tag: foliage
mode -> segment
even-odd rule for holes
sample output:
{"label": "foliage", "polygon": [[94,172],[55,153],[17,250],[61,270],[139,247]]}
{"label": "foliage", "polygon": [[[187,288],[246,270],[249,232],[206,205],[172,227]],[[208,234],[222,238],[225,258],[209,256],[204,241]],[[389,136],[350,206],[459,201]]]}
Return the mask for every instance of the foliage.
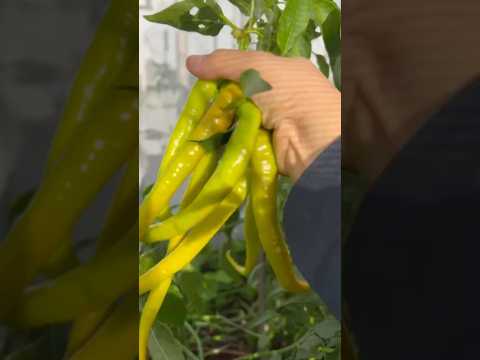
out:
{"label": "foliage", "polygon": [[[225,245],[229,243],[239,257],[243,252],[243,242],[238,234],[242,218],[238,218],[230,237],[224,232],[215,244],[212,244],[199,255],[188,269],[176,275],[175,282],[157,319],[151,339],[150,350],[155,359],[253,359],[257,358],[274,359],[339,359],[340,326],[337,320],[332,317],[323,303],[315,294],[289,294],[279,287],[272,272],[263,263],[259,264],[248,279],[244,279],[235,273],[228,262],[224,260]],[[143,267],[148,262],[150,266],[157,262],[162,252],[161,246],[156,245],[143,254]],[[263,296],[259,296],[262,290]]]}
{"label": "foliage", "polygon": [[[331,70],[336,87],[341,88],[341,19],[340,10],[333,0],[290,0],[286,1],[274,0],[228,0],[244,14],[250,17],[244,27],[240,27],[227,18],[215,0],[182,0],[159,12],[145,17],[148,21],[169,25],[181,30],[199,33],[203,35],[216,36],[226,26],[231,29],[232,34],[237,40],[240,49],[246,49],[253,44],[257,50],[261,50],[284,56],[299,56],[307,58],[315,57],[322,72],[327,75]],[[311,41],[322,36],[329,59],[312,53]]]}

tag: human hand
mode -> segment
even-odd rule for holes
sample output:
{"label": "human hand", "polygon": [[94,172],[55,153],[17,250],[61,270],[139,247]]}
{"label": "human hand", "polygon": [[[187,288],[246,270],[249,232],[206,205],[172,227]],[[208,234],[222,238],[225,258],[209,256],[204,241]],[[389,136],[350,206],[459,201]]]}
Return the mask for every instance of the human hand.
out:
{"label": "human hand", "polygon": [[190,72],[198,78],[207,80],[224,79],[238,81],[243,72],[252,68],[258,71],[264,80],[272,86],[272,90],[267,92],[254,95],[253,100],[262,111],[263,115],[263,127],[273,130],[273,143],[280,172],[296,181],[315,158],[320,153],[341,134],[341,94],[318,69],[308,60],[301,58],[285,58],[262,52],[252,51],[226,50],[217,50],[210,54],[205,56],[190,56],[187,60],[187,66]]}

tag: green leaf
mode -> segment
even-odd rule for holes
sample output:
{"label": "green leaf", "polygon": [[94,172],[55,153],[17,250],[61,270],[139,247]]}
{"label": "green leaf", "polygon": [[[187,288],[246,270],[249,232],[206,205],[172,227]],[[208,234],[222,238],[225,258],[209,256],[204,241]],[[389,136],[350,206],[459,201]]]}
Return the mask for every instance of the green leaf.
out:
{"label": "green leaf", "polygon": [[200,1],[208,5],[210,8],[212,10],[217,14],[219,18],[223,20],[224,15],[221,7],[218,5],[216,0],[198,0],[196,1]]}
{"label": "green leaf", "polygon": [[264,14],[268,16],[268,14],[274,12],[275,10],[279,10],[275,0],[256,0],[255,3],[254,15],[255,19],[259,20],[263,14],[264,16]]}
{"label": "green leaf", "polygon": [[221,8],[213,1],[209,0],[205,2],[201,0],[184,0],[175,3],[169,7],[155,14],[145,16],[145,19],[152,22],[169,25],[181,30],[192,32],[197,32],[204,35],[214,36],[218,34],[224,25]]}
{"label": "green leaf", "polygon": [[188,310],[192,313],[202,314],[206,309],[206,304],[204,300],[205,290],[206,287],[205,282],[201,273],[197,271],[183,271],[177,275],[176,279],[176,283],[184,296],[187,302],[187,306]]}
{"label": "green leaf", "polygon": [[251,0],[227,0],[234,5],[245,15],[249,15],[250,12]]}
{"label": "green leaf", "polygon": [[334,9],[336,10],[331,11],[328,16],[323,23],[321,27],[326,50],[329,56],[330,64],[333,74],[334,81],[335,85],[338,89],[341,89],[341,15],[339,9]]}
{"label": "green leaf", "polygon": [[341,55],[340,55],[335,59],[335,63],[333,65],[332,69],[333,73],[334,83],[337,88],[337,89],[341,90]]}
{"label": "green leaf", "polygon": [[301,57],[305,58],[310,59],[312,50],[312,42],[311,40],[306,33],[298,37],[293,46],[289,51],[287,55],[289,57]]}
{"label": "green leaf", "polygon": [[317,26],[315,25],[314,21],[310,20],[307,28],[304,33],[297,38],[294,45],[288,54],[289,57],[293,57],[298,56],[310,59],[312,54],[312,41],[322,35],[316,30]]}
{"label": "green leaf", "polygon": [[184,322],[186,318],[187,314],[186,304],[182,298],[179,294],[173,291],[169,291],[159,312],[157,316],[156,321],[171,325],[177,326],[181,326]]}
{"label": "green leaf", "polygon": [[324,75],[328,78],[330,74],[330,69],[329,64],[328,64],[326,59],[323,55],[317,54],[316,55],[317,63],[320,70]]}
{"label": "green leaf", "polygon": [[331,354],[326,354],[325,360],[340,360],[342,359],[340,347],[337,347],[334,352],[330,353]]}
{"label": "green leaf", "polygon": [[311,0],[288,0],[286,7],[279,20],[279,23],[277,37],[277,43],[282,55],[288,54],[297,40],[304,32],[307,28],[311,15]]}
{"label": "green leaf", "polygon": [[319,28],[313,20],[310,20],[306,32],[307,35],[310,40],[313,40],[321,36],[323,34],[319,31],[317,31],[317,28]]}
{"label": "green leaf", "polygon": [[321,27],[326,50],[329,56],[330,60],[330,64],[335,64],[336,59],[340,56],[341,50],[341,37],[340,33],[341,25],[341,16],[339,10],[334,10],[329,14],[327,18],[323,23]]}
{"label": "green leaf", "polygon": [[312,12],[312,18],[318,26],[322,26],[324,22],[332,11],[336,10],[339,11],[337,4],[332,0],[313,0],[312,7],[313,5]]}
{"label": "green leaf", "polygon": [[207,273],[204,275],[206,279],[215,281],[218,283],[228,285],[232,284],[234,280],[228,273],[222,270],[219,270],[219,271]]}
{"label": "green leaf", "polygon": [[185,360],[182,349],[169,328],[162,324],[158,323],[153,327],[153,331],[151,333],[149,341],[149,347],[150,353],[152,360]]}
{"label": "green leaf", "polygon": [[139,256],[139,274],[141,275],[147,271],[162,259],[163,255],[164,256],[166,244],[162,243],[158,243],[156,244],[149,244],[144,246],[148,248]]}
{"label": "green leaf", "polygon": [[327,18],[321,26],[324,40],[327,51],[331,57],[335,57],[340,55],[341,47],[341,38],[340,34],[341,24],[341,16],[340,11],[334,10],[329,14]]}
{"label": "green leaf", "polygon": [[321,322],[314,327],[315,334],[319,337],[324,339],[328,339],[333,337],[337,335],[341,330],[341,327],[339,321],[333,318],[329,318]]}
{"label": "green leaf", "polygon": [[268,91],[272,89],[271,85],[261,78],[259,72],[253,69],[249,69],[242,73],[240,77],[240,84],[244,94],[246,97],[250,97],[256,94],[263,92]]}

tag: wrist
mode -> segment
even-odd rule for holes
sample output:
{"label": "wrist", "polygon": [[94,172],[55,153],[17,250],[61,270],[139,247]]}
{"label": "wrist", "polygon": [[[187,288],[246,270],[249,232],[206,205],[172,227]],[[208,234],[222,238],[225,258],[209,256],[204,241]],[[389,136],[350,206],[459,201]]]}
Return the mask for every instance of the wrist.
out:
{"label": "wrist", "polygon": [[341,99],[340,92],[335,89],[329,93],[322,92],[321,95],[317,95],[315,100],[311,99],[318,106],[310,107],[302,115],[299,121],[295,121],[291,133],[289,153],[286,157],[287,161],[286,166],[290,175],[295,182],[303,173],[315,159],[320,154],[331,144],[336,140],[341,137]]}

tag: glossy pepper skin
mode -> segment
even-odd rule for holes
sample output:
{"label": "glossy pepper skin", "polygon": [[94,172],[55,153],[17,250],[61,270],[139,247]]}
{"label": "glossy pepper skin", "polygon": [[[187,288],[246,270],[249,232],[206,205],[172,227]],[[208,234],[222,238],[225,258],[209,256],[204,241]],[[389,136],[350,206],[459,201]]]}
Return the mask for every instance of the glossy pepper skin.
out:
{"label": "glossy pepper skin", "polygon": [[[139,237],[140,241],[150,241],[150,237],[145,237],[148,227],[158,218],[162,220],[169,216],[169,203],[173,195],[181,184],[195,167],[208,149],[217,144],[217,140],[208,141],[201,143],[187,140],[191,133],[193,126],[197,126],[198,122],[205,112],[210,102],[217,93],[217,85],[213,82],[200,82],[199,80],[197,89],[192,90],[189,101],[185,107],[183,119],[181,116],[167,148],[167,152],[163,158],[158,172],[157,179],[151,191],[145,198],[140,207],[140,218]],[[210,107],[215,107],[216,102],[222,100],[217,96]],[[232,122],[234,113],[225,115],[230,119],[228,121]],[[193,121],[192,114],[196,115]],[[172,166],[172,162],[176,164]]]}
{"label": "glossy pepper skin", "polygon": [[208,243],[221,228],[230,217],[242,204],[245,199],[247,191],[247,185],[246,180],[243,176],[234,188],[215,208],[210,216],[191,230],[182,241],[178,244],[176,248],[157,264],[141,276],[139,280],[139,293],[143,294],[153,289],[162,281],[172,276],[189,264],[192,260]]}
{"label": "glossy pepper skin", "polygon": [[[12,227],[0,249],[0,283],[5,296],[0,296],[0,319],[4,316],[15,302],[22,290],[49,261],[54,253],[61,244],[69,240],[74,226],[83,212],[108,180],[122,165],[138,144],[138,92],[122,90],[115,90],[96,111],[97,121],[81,126],[75,134],[75,146],[70,147],[55,172],[55,176],[43,181],[25,212]],[[50,222],[55,218],[55,226]],[[17,269],[12,273],[9,269]]]}
{"label": "glossy pepper skin", "polygon": [[158,176],[164,173],[172,160],[177,154],[182,146],[188,139],[190,135],[204,115],[210,104],[215,98],[218,92],[216,82],[208,81],[198,80],[192,89],[174,130],[171,136],[161,163]]}
{"label": "glossy pepper skin", "polygon": [[[127,233],[130,228],[136,224],[138,200],[138,149],[131,157],[127,164],[122,178],[115,192],[97,243],[96,257],[105,252]],[[69,337],[67,345],[67,356],[80,348],[92,335],[98,327],[101,322],[107,317],[111,305],[109,304],[90,313],[79,316],[73,323],[69,333]]]}
{"label": "glossy pepper skin", "polygon": [[134,359],[137,354],[138,310],[138,295],[132,291],[115,306],[112,313],[108,316],[104,323],[102,323],[91,338],[79,349],[67,358],[73,360],[93,360],[116,359]]}
{"label": "glossy pepper skin", "polygon": [[[137,274],[131,271],[138,267],[138,237],[136,224],[119,242],[103,253],[89,262],[70,271],[42,286],[29,291],[18,301],[15,311],[11,313],[8,323],[16,327],[36,327],[45,325],[70,321],[80,314],[95,311],[111,304],[121,295],[134,288],[137,283]],[[51,304],[58,304],[56,307]]]}
{"label": "glossy pepper skin", "polygon": [[[48,261],[43,267],[42,272],[49,277],[54,277],[78,265],[79,263],[74,253],[72,242],[65,238],[65,241],[59,245]],[[101,99],[97,99],[96,106],[101,108],[100,100],[107,101],[111,98],[112,94],[117,94],[119,89],[122,92],[138,92],[138,59],[134,59],[127,68],[125,72],[120,75],[114,82],[109,89],[109,95],[104,95]],[[88,122],[99,121],[96,112],[92,111],[89,118],[85,121],[78,124],[76,128],[71,130],[77,132],[86,127],[90,126]],[[76,140],[72,138],[71,141],[66,143],[64,148],[58,148],[64,156],[73,146],[78,146]],[[51,177],[55,178],[57,169],[53,170],[43,178],[43,182],[56,181]],[[54,156],[59,151],[51,151],[50,157]],[[63,157],[59,155],[58,161],[60,165]],[[125,113],[119,116],[131,116]],[[54,140],[59,136],[62,134],[57,134]]]}
{"label": "glossy pepper skin", "polygon": [[258,235],[258,231],[257,229],[253,212],[252,202],[250,199],[246,208],[244,222],[244,234],[246,250],[246,257],[244,265],[241,265],[232,257],[230,249],[226,254],[227,259],[232,266],[237,272],[243,276],[248,276],[252,271],[257,264],[259,257],[261,253],[261,244]]}
{"label": "glossy pepper skin", "polygon": [[185,143],[180,152],[170,163],[169,166],[162,175],[158,178],[150,192],[144,199],[139,210],[139,240],[149,242],[151,241],[149,236],[145,237],[148,226],[154,222],[158,218],[162,219],[166,216],[169,210],[170,201],[178,189],[196,167],[206,153],[214,150],[215,146],[215,142],[208,141],[203,143],[193,142],[189,142]]}
{"label": "glossy pepper skin", "polygon": [[309,290],[309,286],[305,281],[301,280],[296,276],[293,263],[278,219],[277,208],[277,189],[278,173],[276,161],[271,141],[271,136],[269,132],[265,130],[261,130],[257,138],[255,149],[252,158],[251,197],[254,217],[258,231],[258,235],[261,242],[267,258],[281,286],[291,292],[301,292]]}
{"label": "glossy pepper skin", "polygon": [[[78,126],[85,122],[96,121],[95,108],[99,103],[103,102],[113,85],[124,73],[138,52],[138,3],[132,0],[112,0],[96,31],[94,38],[83,59],[73,84],[54,138],[50,151],[45,172],[47,176],[59,165],[63,154],[70,141],[74,141],[74,134]],[[135,71],[138,75],[138,66]]]}
{"label": "glossy pepper skin", "polygon": [[200,122],[189,137],[190,140],[195,141],[203,141],[215,135],[227,132],[230,128],[232,124],[233,115],[239,102],[243,99],[243,93],[239,85],[233,82],[230,82],[219,91],[219,93],[214,102]]}
{"label": "glossy pepper skin", "polygon": [[[163,219],[170,216],[170,210],[168,204],[172,196],[171,191],[176,189],[170,185],[169,189],[170,191],[166,197],[162,197],[158,190],[162,188],[160,184],[162,178],[165,187],[169,181],[168,177],[175,177],[175,173],[181,173],[179,180],[183,181],[188,174],[187,171],[191,171],[197,164],[202,155],[203,148],[197,144],[186,143],[190,134],[203,116],[218,92],[217,86],[216,82],[198,80],[192,89],[179,119],[171,136],[157,173],[157,179],[153,187],[147,196],[143,200],[140,206],[139,215],[140,219],[139,236],[140,241],[146,241],[145,234],[147,228],[155,218]],[[177,169],[169,169],[171,162],[180,154],[181,159],[176,159]],[[188,156],[192,162],[190,164],[181,161],[188,160]],[[180,170],[187,164],[186,171],[182,172]],[[173,186],[180,186],[181,183]]]}
{"label": "glossy pepper skin", "polygon": [[208,217],[215,208],[217,204],[221,201],[231,192],[238,182],[245,174],[255,143],[256,138],[261,124],[261,112],[254,104],[249,101],[245,101],[238,107],[238,120],[235,128],[226,146],[225,151],[222,156],[214,173],[198,195],[192,203],[182,211],[163,222],[150,226],[149,238],[159,241],[181,235],[185,233]]}
{"label": "glossy pepper skin", "polygon": [[193,201],[198,194],[208,181],[215,170],[217,164],[220,157],[220,150],[221,149],[217,148],[205,154],[194,171],[180,203],[180,208],[183,209]]}
{"label": "glossy pepper skin", "polygon": [[140,321],[138,347],[139,345],[139,360],[147,360],[148,342],[151,328],[167,294],[173,279],[173,277],[168,277],[163,280],[153,289],[150,292],[142,310]]}

